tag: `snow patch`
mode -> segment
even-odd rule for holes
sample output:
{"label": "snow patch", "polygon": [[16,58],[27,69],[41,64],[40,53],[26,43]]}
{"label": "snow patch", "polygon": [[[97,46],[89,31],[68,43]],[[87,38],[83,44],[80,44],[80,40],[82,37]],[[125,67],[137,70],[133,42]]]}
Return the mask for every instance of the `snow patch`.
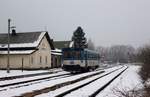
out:
{"label": "snow patch", "polygon": [[[30,54],[34,52],[36,50],[23,50],[25,51],[21,50],[22,51],[16,50],[18,51],[10,51],[10,54]],[[0,51],[0,54],[8,54],[8,51]]]}

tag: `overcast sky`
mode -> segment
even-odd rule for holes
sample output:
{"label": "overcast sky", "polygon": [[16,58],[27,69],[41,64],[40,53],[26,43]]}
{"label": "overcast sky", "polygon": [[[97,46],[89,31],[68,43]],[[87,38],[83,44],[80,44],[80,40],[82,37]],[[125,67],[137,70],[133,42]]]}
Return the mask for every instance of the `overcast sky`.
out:
{"label": "overcast sky", "polygon": [[7,32],[7,19],[10,18],[13,20],[11,25],[15,25],[17,28],[17,32],[35,31],[48,30],[50,37],[56,40],[70,40],[72,36],[74,30],[79,26],[81,26],[86,34],[86,37],[92,39],[96,46],[109,46],[117,44],[132,45],[135,47],[137,47],[149,42],[150,44],[150,0],[0,0],[0,32]]}

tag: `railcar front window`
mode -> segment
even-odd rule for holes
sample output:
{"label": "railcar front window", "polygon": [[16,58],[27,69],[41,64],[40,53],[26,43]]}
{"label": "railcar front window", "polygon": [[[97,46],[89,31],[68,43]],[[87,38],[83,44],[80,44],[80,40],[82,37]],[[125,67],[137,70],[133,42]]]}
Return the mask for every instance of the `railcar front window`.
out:
{"label": "railcar front window", "polygon": [[70,58],[71,54],[70,52],[64,52],[64,58]]}
{"label": "railcar front window", "polygon": [[81,52],[79,51],[67,51],[63,53],[64,58],[69,58],[80,59],[81,57]]}

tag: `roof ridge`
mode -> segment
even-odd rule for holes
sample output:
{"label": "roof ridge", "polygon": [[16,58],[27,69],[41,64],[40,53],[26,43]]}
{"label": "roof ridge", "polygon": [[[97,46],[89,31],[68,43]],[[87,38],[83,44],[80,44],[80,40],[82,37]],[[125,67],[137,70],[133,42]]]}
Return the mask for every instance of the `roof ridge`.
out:
{"label": "roof ridge", "polygon": [[[48,32],[46,31],[30,31],[28,32],[16,32],[17,34],[24,33],[37,33]],[[6,33],[0,32],[0,34],[9,34],[7,33]]]}

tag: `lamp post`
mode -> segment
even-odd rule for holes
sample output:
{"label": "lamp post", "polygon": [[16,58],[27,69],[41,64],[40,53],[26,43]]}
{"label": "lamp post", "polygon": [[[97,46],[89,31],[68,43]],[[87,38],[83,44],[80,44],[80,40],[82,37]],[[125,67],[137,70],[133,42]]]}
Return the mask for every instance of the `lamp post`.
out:
{"label": "lamp post", "polygon": [[8,42],[7,55],[7,73],[10,73],[10,62],[9,58],[10,54],[10,25],[11,19],[8,19],[8,41],[6,42]]}

